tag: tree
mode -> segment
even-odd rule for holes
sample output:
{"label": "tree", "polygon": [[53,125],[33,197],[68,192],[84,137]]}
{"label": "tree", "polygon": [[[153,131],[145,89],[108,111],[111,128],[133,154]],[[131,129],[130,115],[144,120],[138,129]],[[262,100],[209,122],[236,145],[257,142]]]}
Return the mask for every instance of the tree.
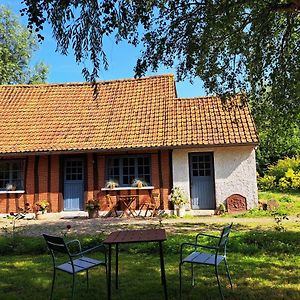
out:
{"label": "tree", "polygon": [[33,52],[37,47],[37,42],[27,28],[20,25],[16,17],[12,14],[10,10],[4,6],[0,6],[0,80],[0,84],[34,83],[38,83],[45,82],[47,75],[48,69],[46,65],[41,62],[32,68],[30,66],[30,60]]}
{"label": "tree", "polygon": [[125,40],[134,45],[141,43],[144,47],[135,67],[136,76],[141,76],[149,69],[156,70],[162,64],[168,67],[177,66],[178,79],[201,77],[208,92],[224,96],[243,91],[254,105],[259,102],[266,89],[269,90],[268,101],[283,115],[295,115],[299,114],[300,80],[300,66],[299,62],[300,52],[300,0],[147,0],[97,0],[23,0],[24,6],[22,13],[28,15],[28,25],[30,29],[40,31],[38,35],[41,40],[43,25],[47,20],[52,25],[54,37],[61,52],[66,54],[71,47],[74,51],[76,61],[81,62],[89,57],[94,67],[91,72],[84,67],[83,72],[87,80],[95,80],[101,67],[107,68],[108,65],[103,45],[105,36],[113,36],[116,42]]}
{"label": "tree", "polygon": [[282,126],[286,112],[283,113],[279,110],[274,108],[274,105],[268,101],[269,98],[266,92],[266,95],[262,96],[259,103],[253,106],[252,111],[259,134],[260,143],[256,153],[257,163],[257,168],[259,173],[262,175],[268,166],[275,163],[280,159],[300,155],[300,115],[294,117],[291,115],[286,121],[285,126]]}

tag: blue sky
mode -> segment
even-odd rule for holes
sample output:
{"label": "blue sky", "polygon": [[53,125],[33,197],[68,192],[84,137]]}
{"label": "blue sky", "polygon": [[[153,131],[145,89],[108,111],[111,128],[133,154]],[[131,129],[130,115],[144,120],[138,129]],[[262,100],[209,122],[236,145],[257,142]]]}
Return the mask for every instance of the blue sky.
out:
{"label": "blue sky", "polygon": [[[76,63],[71,50],[68,56],[62,55],[55,51],[56,49],[56,43],[52,36],[51,27],[46,25],[44,30],[42,33],[45,39],[39,46],[39,48],[34,54],[32,61],[33,64],[42,61],[49,66],[48,83],[71,82],[81,82],[85,80],[81,72],[82,66]],[[108,80],[115,79],[132,78],[134,75],[133,69],[136,61],[139,56],[139,49],[133,47],[125,42],[115,45],[114,41],[108,38],[106,41],[105,48],[109,63],[109,69],[106,71],[101,71],[100,80]],[[188,80],[176,83],[177,91],[179,97],[188,97],[201,96],[206,95],[201,80],[196,78],[192,85]],[[21,18],[19,11],[22,7],[21,0],[0,0],[0,4],[10,7],[13,12],[19,16],[22,24],[26,26],[27,18]],[[167,74],[171,73],[175,74],[175,70],[162,67],[160,67],[157,73],[149,72],[145,75]]]}

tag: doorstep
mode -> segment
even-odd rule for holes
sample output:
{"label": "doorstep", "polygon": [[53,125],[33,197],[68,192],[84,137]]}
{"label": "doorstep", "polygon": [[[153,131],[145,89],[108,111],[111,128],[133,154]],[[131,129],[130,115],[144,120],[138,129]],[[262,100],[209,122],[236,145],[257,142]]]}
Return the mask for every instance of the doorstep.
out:
{"label": "doorstep", "polygon": [[188,214],[190,214],[194,216],[211,216],[215,214],[215,210],[190,210],[185,212]]}
{"label": "doorstep", "polygon": [[69,219],[83,217],[88,217],[88,212],[86,211],[61,211],[63,212],[55,213],[59,215],[59,218],[65,219]]}

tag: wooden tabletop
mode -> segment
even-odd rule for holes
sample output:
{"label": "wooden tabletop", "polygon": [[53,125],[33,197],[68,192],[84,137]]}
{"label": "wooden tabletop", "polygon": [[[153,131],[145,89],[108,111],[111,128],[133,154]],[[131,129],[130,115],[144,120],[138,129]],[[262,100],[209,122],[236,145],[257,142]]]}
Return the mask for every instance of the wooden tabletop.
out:
{"label": "wooden tabletop", "polygon": [[117,231],[113,232],[105,239],[103,243],[108,244],[130,243],[147,242],[153,242],[164,241],[166,240],[166,236],[165,229],[149,229],[145,230],[129,230]]}

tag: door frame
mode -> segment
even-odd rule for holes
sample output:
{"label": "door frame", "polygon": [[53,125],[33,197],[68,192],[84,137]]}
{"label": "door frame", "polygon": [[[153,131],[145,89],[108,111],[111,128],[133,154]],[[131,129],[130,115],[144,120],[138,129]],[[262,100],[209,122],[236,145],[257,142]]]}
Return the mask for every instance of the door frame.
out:
{"label": "door frame", "polygon": [[60,158],[60,179],[61,177],[60,184],[60,188],[62,197],[61,198],[61,206],[60,204],[61,211],[65,211],[64,206],[64,200],[65,188],[64,184],[65,180],[65,162],[69,159],[81,159],[83,162],[83,200],[82,207],[83,208],[78,211],[83,211],[85,210],[84,205],[86,201],[85,201],[87,186],[87,160],[86,155],[82,154],[78,155],[72,155],[68,154],[66,155],[62,155]]}
{"label": "door frame", "polygon": [[[215,175],[215,170],[214,155],[214,151],[199,151],[195,152],[189,152],[188,155],[188,164],[189,182],[190,200],[190,204],[191,210],[215,210],[217,207],[216,198],[216,194]],[[193,209],[192,206],[192,185],[191,166],[191,156],[197,154],[210,154],[212,159],[212,178],[213,190],[212,197],[213,195],[214,208],[208,209]]]}

